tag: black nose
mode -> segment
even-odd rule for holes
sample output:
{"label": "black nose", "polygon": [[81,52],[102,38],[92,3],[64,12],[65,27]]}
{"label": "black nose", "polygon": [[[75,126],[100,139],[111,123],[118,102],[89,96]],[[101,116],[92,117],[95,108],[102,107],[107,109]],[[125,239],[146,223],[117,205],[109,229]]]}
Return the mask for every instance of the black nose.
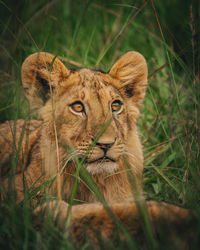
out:
{"label": "black nose", "polygon": [[105,155],[106,153],[107,152],[109,148],[111,148],[114,143],[115,142],[111,143],[101,143],[97,142],[96,145],[100,147],[104,152]]}

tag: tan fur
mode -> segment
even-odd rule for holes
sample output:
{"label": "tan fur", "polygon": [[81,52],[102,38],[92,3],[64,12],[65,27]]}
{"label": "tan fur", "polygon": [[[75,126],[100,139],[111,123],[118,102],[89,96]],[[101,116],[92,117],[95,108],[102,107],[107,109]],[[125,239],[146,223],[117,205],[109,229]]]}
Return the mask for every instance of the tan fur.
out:
{"label": "tan fur", "polygon": [[[138,219],[138,213],[136,204],[129,201],[142,196],[142,182],[143,160],[142,148],[138,134],[137,121],[140,113],[139,109],[144,98],[147,85],[147,67],[144,57],[136,52],[129,52],[120,57],[112,67],[109,73],[104,73],[87,69],[72,71],[66,68],[59,59],[48,53],[43,52],[30,55],[22,64],[22,84],[32,109],[37,109],[39,120],[23,121],[25,120],[8,121],[0,126],[0,159],[2,164],[8,168],[9,158],[11,154],[18,158],[15,180],[15,187],[17,195],[17,202],[22,201],[24,197],[23,174],[30,189],[35,188],[58,173],[61,173],[60,182],[54,182],[49,191],[50,194],[57,195],[60,186],[62,190],[62,201],[58,211],[62,213],[63,222],[66,217],[68,206],[66,202],[70,197],[74,182],[74,175],[77,168],[75,163],[77,158],[82,159],[102,128],[107,127],[89,153],[85,162],[82,167],[86,169],[118,218],[127,224],[131,215]],[[81,178],[75,199],[92,203],[89,205],[80,205],[72,208],[72,230],[74,237],[83,237],[73,230],[84,217],[86,222],[91,215],[98,217],[97,222],[93,221],[93,226],[100,230],[104,238],[109,238],[112,231],[113,225],[108,215],[101,205],[94,204],[97,200],[92,191]],[[162,210],[157,203],[145,203],[152,219],[167,209]],[[122,107],[117,114],[111,110],[112,103],[117,100],[122,102]],[[72,104],[78,101],[84,105],[84,112],[78,113],[72,108]],[[175,214],[180,213],[184,217],[187,213],[180,208]],[[135,182],[131,187],[129,178],[130,172]],[[3,182],[6,189],[8,184],[6,177]],[[92,236],[92,232],[88,229],[88,233]],[[176,210],[173,206],[172,213]],[[103,223],[98,224],[100,219]]]}
{"label": "tan fur", "polygon": [[[38,109],[39,118],[41,122],[32,120],[23,124],[23,120],[15,122],[7,122],[0,127],[2,146],[7,145],[2,152],[1,157],[4,161],[5,153],[13,152],[12,147],[14,141],[17,149],[22,144],[18,150],[23,157],[25,151],[27,156],[23,158],[23,168],[18,162],[18,169],[23,169],[29,187],[36,187],[49,178],[61,171],[62,198],[67,201],[70,197],[76,165],[73,160],[75,156],[82,158],[93,141],[104,126],[110,122],[107,128],[89,153],[84,166],[92,177],[105,198],[109,202],[127,200],[133,197],[127,174],[127,169],[131,170],[136,182],[136,190],[141,193],[141,188],[143,165],[142,147],[139,139],[136,122],[139,116],[139,108],[143,100],[147,84],[147,67],[143,56],[136,52],[129,52],[124,55],[114,64],[109,73],[103,73],[87,69],[82,69],[75,71],[68,70],[59,59],[48,53],[37,53],[28,57],[22,65],[22,83],[31,108]],[[77,192],[76,199],[86,202],[94,202],[96,199],[94,195],[82,181]],[[23,200],[23,181],[22,174],[18,173],[15,180],[18,201]],[[77,113],[73,111],[70,105],[77,101],[82,102],[85,109],[84,113]],[[119,99],[123,104],[120,113],[111,112],[111,103]],[[57,193],[57,185],[55,182],[50,191],[53,195]],[[110,145],[105,154],[101,145]],[[25,131],[21,144],[20,137],[24,125]],[[2,137],[7,129],[7,138]],[[110,159],[103,160],[104,155]],[[33,131],[29,126],[35,127]],[[12,131],[17,131],[15,135]],[[125,166],[125,161],[129,163]]]}
{"label": "tan fur", "polygon": [[[191,213],[189,210],[162,202],[158,203],[153,201],[141,202],[130,202],[112,203],[108,207],[97,203],[72,206],[70,213],[70,218],[68,212],[69,206],[66,202],[60,201],[50,201],[35,209],[34,213],[38,217],[45,218],[45,215],[49,214],[53,215],[53,220],[57,222],[60,229],[66,231],[77,247],[82,246],[89,235],[91,243],[96,249],[100,249],[98,238],[106,242],[110,241],[116,233],[121,242],[126,241],[125,230],[137,240],[142,245],[146,245],[145,227],[149,226],[151,231],[147,233],[152,234],[152,239],[157,240],[165,236],[166,244],[174,249],[189,249],[193,238],[193,220],[191,217]],[[145,213],[147,217],[145,221]]]}

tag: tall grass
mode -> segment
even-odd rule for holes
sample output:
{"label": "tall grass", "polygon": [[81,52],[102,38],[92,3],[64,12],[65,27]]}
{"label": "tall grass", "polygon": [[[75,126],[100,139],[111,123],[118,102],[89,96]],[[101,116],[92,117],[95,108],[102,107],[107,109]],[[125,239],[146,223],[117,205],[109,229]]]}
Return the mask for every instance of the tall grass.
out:
{"label": "tall grass", "polygon": [[[147,1],[105,1],[80,1],[65,0],[38,1],[24,0],[17,2],[12,0],[6,1],[0,0],[0,55],[1,73],[0,82],[0,121],[23,118],[36,117],[34,113],[30,112],[20,84],[20,71],[21,65],[26,56],[37,51],[48,51],[62,59],[68,68],[90,67],[108,71],[118,56],[129,50],[136,50],[143,54],[147,60],[149,71],[149,86],[139,122],[140,136],[144,146],[145,163],[144,180],[144,188],[147,198],[159,201],[165,201],[193,209],[200,216],[200,165],[199,156],[200,150],[199,105],[200,101],[199,68],[199,41],[198,30],[200,26],[198,16],[198,1],[166,1],[151,0]],[[49,219],[41,231],[35,230],[33,218],[27,205],[16,207],[14,203],[6,200],[1,202],[0,221],[0,247],[8,249],[51,249],[59,244],[60,248],[74,248],[73,244],[66,240],[61,232],[52,225]],[[119,248],[125,247],[119,241]],[[195,229],[200,231],[200,225]],[[83,248],[88,247],[87,242]]]}

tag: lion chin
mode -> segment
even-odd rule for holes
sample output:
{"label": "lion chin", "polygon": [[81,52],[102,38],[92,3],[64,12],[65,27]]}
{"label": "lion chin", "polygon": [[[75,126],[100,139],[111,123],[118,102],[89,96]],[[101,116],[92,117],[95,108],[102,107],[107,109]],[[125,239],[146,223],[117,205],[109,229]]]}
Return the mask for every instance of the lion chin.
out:
{"label": "lion chin", "polygon": [[107,174],[111,175],[115,173],[118,168],[118,164],[116,162],[108,161],[95,161],[97,162],[90,163],[86,165],[86,169],[91,175],[102,174]]}

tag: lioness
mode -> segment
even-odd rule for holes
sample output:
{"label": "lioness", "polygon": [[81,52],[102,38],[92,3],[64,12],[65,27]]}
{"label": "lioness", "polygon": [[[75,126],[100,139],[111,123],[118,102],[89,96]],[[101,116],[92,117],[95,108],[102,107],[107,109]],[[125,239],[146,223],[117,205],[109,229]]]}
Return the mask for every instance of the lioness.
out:
{"label": "lioness", "polygon": [[[33,189],[55,176],[59,176],[49,187],[49,194],[58,195],[63,199],[59,203],[57,212],[61,212],[62,218],[66,218],[68,208],[67,201],[71,198],[78,162],[78,167],[86,169],[113,212],[124,224],[132,225],[130,213],[136,222],[140,214],[133,199],[142,199],[142,185],[143,157],[142,148],[138,134],[137,122],[140,112],[140,107],[143,101],[147,86],[147,66],[144,57],[139,53],[130,51],[119,58],[108,73],[88,69],[72,70],[67,69],[61,61],[51,54],[43,52],[32,54],[24,62],[22,66],[22,84],[32,109],[37,109],[39,120],[29,120],[8,121],[0,126],[0,158],[4,167],[7,163],[10,154],[14,154],[18,159],[18,164],[14,181],[18,203],[24,199],[24,178],[29,188]],[[85,181],[81,179],[74,199],[91,204],[85,205],[79,205],[72,207],[72,228],[79,223],[83,217],[87,218],[101,233],[104,238],[109,238],[112,233],[112,222],[103,206],[96,203],[97,199]],[[188,211],[175,206],[153,202],[145,202],[151,220],[157,220],[162,215],[175,221],[188,215]],[[131,172],[135,184],[130,183],[127,172]],[[9,182],[5,177],[2,183],[6,189]],[[80,231],[71,229],[74,235],[80,237]],[[43,207],[39,207],[36,212],[40,211]],[[50,207],[56,204],[51,202]]]}

